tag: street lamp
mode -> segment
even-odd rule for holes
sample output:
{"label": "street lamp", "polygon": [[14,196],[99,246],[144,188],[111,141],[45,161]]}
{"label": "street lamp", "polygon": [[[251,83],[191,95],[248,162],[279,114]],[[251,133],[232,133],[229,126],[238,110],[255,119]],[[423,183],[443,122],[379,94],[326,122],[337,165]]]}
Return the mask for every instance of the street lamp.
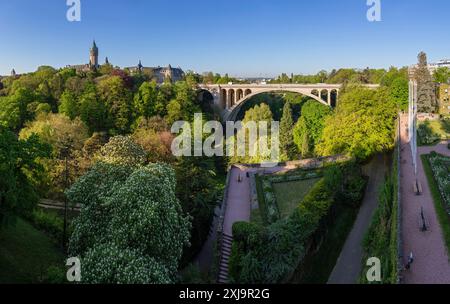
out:
{"label": "street lamp", "polygon": [[[71,152],[73,145],[73,140],[70,136],[63,144],[61,149],[60,152],[60,157],[65,160],[64,161],[64,167],[65,165],[64,174],[64,189],[67,189],[69,186],[69,170],[68,166],[69,162],[69,158],[71,157]],[[63,229],[62,244],[62,248],[66,251],[67,228],[68,206],[68,201],[66,197],[64,199],[64,218]]]}
{"label": "street lamp", "polygon": [[409,138],[411,149],[414,171],[415,176],[417,177],[417,82],[414,80],[410,80],[409,85]]}

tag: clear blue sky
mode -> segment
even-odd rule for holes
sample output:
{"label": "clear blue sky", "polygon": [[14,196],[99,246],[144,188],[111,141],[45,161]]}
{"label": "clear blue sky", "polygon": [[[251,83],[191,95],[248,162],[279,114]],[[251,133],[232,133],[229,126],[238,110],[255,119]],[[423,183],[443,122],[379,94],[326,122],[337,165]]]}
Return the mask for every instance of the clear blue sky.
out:
{"label": "clear blue sky", "polygon": [[320,70],[345,67],[382,67],[410,65],[414,62],[419,51],[423,50],[428,53],[430,61],[450,57],[450,0],[381,0],[383,22],[369,23],[366,18],[366,0],[197,0],[82,0],[82,21],[71,23],[66,20],[66,0],[0,0],[0,75],[8,74],[14,67],[18,73],[32,71],[41,65],[51,65],[55,67],[88,62],[88,52],[94,38],[99,46],[101,63],[107,55],[113,64],[123,66],[135,65],[140,58],[145,66],[164,66],[170,64],[199,72],[211,71],[238,76],[270,76],[282,73],[314,73]]}

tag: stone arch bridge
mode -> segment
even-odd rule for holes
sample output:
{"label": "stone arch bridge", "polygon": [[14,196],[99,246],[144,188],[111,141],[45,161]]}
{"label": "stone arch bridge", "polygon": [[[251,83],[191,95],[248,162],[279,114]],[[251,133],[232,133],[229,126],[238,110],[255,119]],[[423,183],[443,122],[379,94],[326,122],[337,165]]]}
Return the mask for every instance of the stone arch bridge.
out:
{"label": "stone arch bridge", "polygon": [[[228,84],[224,85],[199,85],[200,92],[208,92],[212,96],[214,107],[221,115],[223,121],[236,120],[239,112],[242,106],[246,101],[255,96],[262,93],[279,92],[289,92],[298,93],[311,98],[327,106],[335,107],[338,102],[339,92],[342,86],[341,84]],[[374,88],[378,87],[378,85],[365,85]]]}

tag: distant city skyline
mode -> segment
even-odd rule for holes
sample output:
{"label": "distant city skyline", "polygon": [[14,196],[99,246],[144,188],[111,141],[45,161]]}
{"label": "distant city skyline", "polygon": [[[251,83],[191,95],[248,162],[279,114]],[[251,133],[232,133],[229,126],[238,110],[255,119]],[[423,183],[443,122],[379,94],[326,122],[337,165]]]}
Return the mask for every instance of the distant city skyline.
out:
{"label": "distant city skyline", "polygon": [[82,0],[81,22],[68,22],[66,18],[67,6],[65,0],[15,1],[0,0],[0,26],[2,30],[2,46],[0,50],[0,75],[9,75],[13,68],[18,74],[35,71],[39,65],[48,65],[59,68],[74,64],[89,63],[89,48],[95,38],[100,50],[100,64],[108,57],[112,64],[122,67],[134,66],[141,60],[145,66],[172,66],[201,73],[210,71],[237,77],[274,77],[282,73],[309,74],[341,68],[388,68],[393,65],[399,67],[414,64],[418,53],[425,50],[431,63],[450,57],[450,43],[447,36],[449,0],[382,0],[382,22],[369,22],[366,17],[367,9],[366,0],[264,1],[249,0],[245,1],[232,0],[214,3],[204,0],[189,1],[143,0],[130,1]]}

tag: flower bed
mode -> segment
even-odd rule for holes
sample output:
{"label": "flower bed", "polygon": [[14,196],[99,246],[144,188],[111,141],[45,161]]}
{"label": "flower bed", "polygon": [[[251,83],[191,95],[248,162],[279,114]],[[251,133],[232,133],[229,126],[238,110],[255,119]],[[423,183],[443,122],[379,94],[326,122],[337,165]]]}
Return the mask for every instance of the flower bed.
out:
{"label": "flower bed", "polygon": [[450,158],[436,153],[431,153],[428,159],[440,192],[444,201],[446,211],[450,216]]}

